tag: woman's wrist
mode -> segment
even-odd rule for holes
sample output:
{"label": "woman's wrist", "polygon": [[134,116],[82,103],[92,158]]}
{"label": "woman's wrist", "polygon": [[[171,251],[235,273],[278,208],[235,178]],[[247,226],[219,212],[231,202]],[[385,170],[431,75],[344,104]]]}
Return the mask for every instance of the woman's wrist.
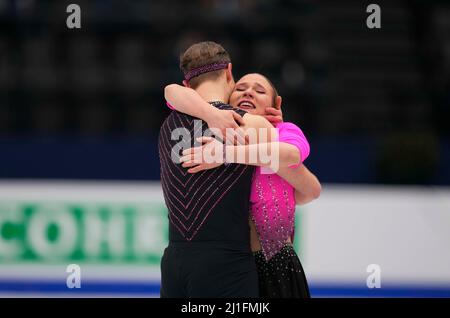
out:
{"label": "woman's wrist", "polygon": [[[207,123],[214,122],[215,118],[217,118],[219,110],[219,109],[211,105],[207,106],[206,104],[201,107],[201,116],[203,117],[199,117],[205,120]],[[210,127],[208,128],[212,128],[214,127]]]}

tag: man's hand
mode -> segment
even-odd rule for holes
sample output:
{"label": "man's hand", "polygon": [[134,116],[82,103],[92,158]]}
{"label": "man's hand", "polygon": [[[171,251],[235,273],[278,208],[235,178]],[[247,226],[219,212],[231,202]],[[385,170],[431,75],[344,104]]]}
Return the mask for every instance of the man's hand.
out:
{"label": "man's hand", "polygon": [[210,137],[200,137],[196,140],[202,143],[202,146],[185,149],[182,153],[183,157],[180,158],[180,162],[184,168],[190,168],[187,173],[196,173],[205,170],[212,169],[218,167],[224,163],[224,153],[223,155],[224,148],[224,144],[214,138]]}
{"label": "man's hand", "polygon": [[281,109],[279,109],[279,110],[272,107],[267,107],[265,110],[265,114],[264,116],[270,123],[274,125],[278,123],[283,122],[283,117]]}
{"label": "man's hand", "polygon": [[[211,109],[211,112],[208,112],[205,117],[207,125],[211,129],[215,128],[221,132],[223,140],[226,140],[228,144],[245,144],[245,135],[243,129],[239,126],[245,124],[241,116],[233,110],[229,110]],[[226,133],[228,129],[229,134]]]}

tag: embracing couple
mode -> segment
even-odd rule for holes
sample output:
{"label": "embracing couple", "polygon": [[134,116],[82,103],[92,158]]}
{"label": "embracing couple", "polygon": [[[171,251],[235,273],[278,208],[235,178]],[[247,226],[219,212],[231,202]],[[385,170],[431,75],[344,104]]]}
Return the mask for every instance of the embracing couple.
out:
{"label": "embracing couple", "polygon": [[[213,42],[201,42],[191,46],[180,56],[180,67],[184,75],[184,86],[172,84],[165,87],[166,104],[173,110],[161,127],[159,139],[159,153],[161,168],[161,181],[169,219],[169,242],[161,261],[161,297],[172,298],[261,297],[284,298],[310,298],[305,274],[293,246],[296,204],[305,204],[317,198],[322,190],[319,181],[302,163],[309,155],[309,144],[300,128],[292,123],[283,122],[281,108],[282,99],[269,79],[260,74],[247,74],[235,83],[230,56],[222,46]],[[192,136],[201,135],[210,128],[221,137],[204,137],[180,144],[179,135],[172,133],[181,128]],[[271,171],[272,163],[261,159],[268,150],[277,154],[277,170]],[[211,150],[211,144],[216,151],[223,152],[222,160],[209,161],[204,159]],[[228,133],[231,128],[236,130],[232,142],[227,142]],[[256,134],[256,138],[245,138],[251,133]],[[201,125],[196,124],[199,119],[203,120]]]}

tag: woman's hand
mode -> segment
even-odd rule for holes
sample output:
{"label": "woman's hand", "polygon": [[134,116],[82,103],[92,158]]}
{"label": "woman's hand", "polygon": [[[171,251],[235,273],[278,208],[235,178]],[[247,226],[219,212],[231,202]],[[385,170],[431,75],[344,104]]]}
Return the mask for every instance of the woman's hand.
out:
{"label": "woman's hand", "polygon": [[278,123],[283,122],[283,117],[281,109],[276,109],[272,107],[267,107],[265,110],[265,114],[264,116],[270,123],[274,125]]}
{"label": "woman's hand", "polygon": [[183,156],[180,158],[180,162],[184,168],[191,168],[186,172],[191,173],[196,173],[205,170],[212,169],[218,167],[224,163],[224,144],[216,139],[211,137],[200,137],[195,140],[202,143],[201,146],[185,149],[182,153]]}
{"label": "woman's hand", "polygon": [[[220,138],[227,141],[229,145],[230,144],[245,144],[244,133],[240,125],[244,125],[244,122],[242,118],[239,114],[232,110],[221,110],[216,108],[212,108],[211,111],[205,114],[205,120],[209,128],[214,132],[214,128],[221,132]],[[227,130],[231,135],[226,135]],[[230,129],[234,132],[231,134]]]}

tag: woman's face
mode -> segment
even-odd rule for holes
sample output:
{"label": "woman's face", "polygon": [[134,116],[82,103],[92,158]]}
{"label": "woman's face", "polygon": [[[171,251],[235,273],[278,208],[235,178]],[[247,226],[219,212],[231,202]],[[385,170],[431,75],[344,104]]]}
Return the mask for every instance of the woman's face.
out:
{"label": "woman's face", "polygon": [[232,93],[230,96],[230,103],[233,107],[237,107],[255,115],[264,115],[266,107],[273,107],[273,89],[265,77],[259,74],[247,74],[240,79],[236,84]]}

